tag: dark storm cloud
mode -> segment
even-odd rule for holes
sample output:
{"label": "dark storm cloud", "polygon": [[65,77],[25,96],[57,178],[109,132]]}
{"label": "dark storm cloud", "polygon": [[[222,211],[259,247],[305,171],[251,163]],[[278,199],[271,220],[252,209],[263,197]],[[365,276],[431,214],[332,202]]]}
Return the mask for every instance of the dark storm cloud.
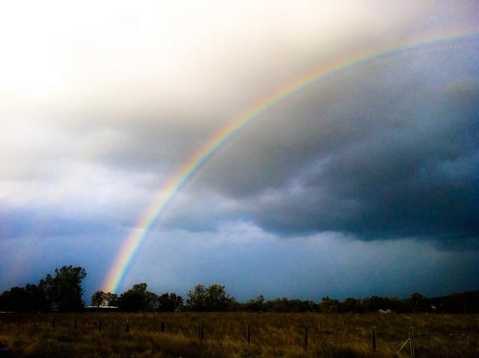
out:
{"label": "dark storm cloud", "polygon": [[283,235],[328,231],[347,232],[364,239],[395,238],[400,237],[431,238],[461,246],[461,239],[478,238],[479,222],[475,217],[479,207],[479,90],[478,41],[470,39],[429,46],[374,60],[366,64],[354,66],[335,74],[292,96],[255,120],[204,169],[196,183],[209,186],[244,203],[242,213],[264,229]]}

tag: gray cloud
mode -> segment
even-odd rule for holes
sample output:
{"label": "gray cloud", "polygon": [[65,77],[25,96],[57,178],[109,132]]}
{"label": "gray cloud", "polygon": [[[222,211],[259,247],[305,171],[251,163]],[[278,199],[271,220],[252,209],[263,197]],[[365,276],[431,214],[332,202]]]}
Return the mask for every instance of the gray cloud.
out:
{"label": "gray cloud", "polygon": [[196,187],[206,186],[242,203],[240,213],[265,229],[284,235],[325,231],[348,232],[364,239],[422,237],[461,245],[461,239],[478,238],[479,228],[475,215],[479,206],[479,189],[477,185],[479,162],[479,123],[477,103],[479,96],[479,73],[477,65],[477,40],[470,39],[416,49],[349,68],[325,79],[292,96],[259,117],[207,165],[195,182]]}
{"label": "gray cloud", "polygon": [[[115,252],[164,182],[218,129],[258,100],[318,66],[434,38],[479,30],[477,0],[371,1],[252,1],[230,2],[219,0],[212,5],[170,2],[86,2],[74,7],[45,1],[25,12],[22,6],[12,2],[0,11],[0,37],[4,51],[0,61],[0,120],[0,252],[9,259],[0,261],[1,282],[19,282],[34,272],[47,272],[62,263],[88,264],[97,287]],[[248,293],[249,267],[261,266],[265,273],[255,284],[267,286],[279,263],[287,256],[287,269],[270,281],[269,294],[321,294],[313,289],[316,269],[326,270],[337,262],[315,266],[318,257],[327,261],[329,248],[353,262],[356,249],[366,252],[377,245],[388,246],[386,257],[398,268],[409,255],[393,261],[398,247],[442,256],[421,240],[432,240],[448,248],[471,249],[471,254],[456,252],[429,271],[451,272],[448,282],[456,282],[455,273],[467,281],[477,270],[468,266],[476,258],[478,226],[474,216],[478,209],[478,152],[479,42],[476,38],[453,40],[379,58],[332,73],[270,107],[226,144],[199,172],[162,213],[151,232],[152,239],[172,236],[162,269],[177,259],[175,271],[166,278],[172,286],[184,261],[189,260],[187,286],[199,279],[197,267],[204,268],[210,278],[241,283],[237,289]],[[334,290],[334,278],[356,270],[372,275],[366,264],[361,268],[342,263],[342,272],[329,272],[327,288]],[[131,274],[129,283],[157,273],[152,260]],[[229,245],[228,238],[252,237],[244,257],[235,257],[242,245]],[[333,235],[308,257],[310,237]],[[289,271],[293,283],[283,293],[276,288]],[[163,250],[158,240],[143,255],[147,258]],[[225,232],[239,221],[254,229]],[[389,280],[377,280],[370,291],[353,291],[359,294],[374,292]],[[226,272],[219,276],[208,255]],[[405,270],[394,281],[398,283],[412,273]],[[309,262],[304,269],[295,267],[306,256]],[[431,272],[416,287],[429,281]],[[230,261],[239,266],[227,270]],[[423,258],[414,258],[419,268]],[[185,256],[172,254],[181,249]]]}
{"label": "gray cloud", "polygon": [[[474,217],[478,204],[477,100],[479,93],[476,38],[426,46],[379,58],[331,74],[278,103],[253,121],[212,159],[159,219],[159,223],[171,228],[180,227],[193,231],[212,230],[225,220],[244,219],[278,235],[291,236],[330,231],[348,233],[365,240],[408,237],[434,239],[449,245],[465,245],[465,240],[477,237],[478,227]],[[114,220],[121,225],[133,225],[153,193],[187,156],[205,141],[211,131],[223,123],[215,111],[208,122],[206,113],[196,112],[203,120],[195,121],[187,108],[175,110],[157,105],[129,108],[128,104],[119,103],[114,117],[107,108],[80,112],[55,128],[55,135],[60,141],[47,146],[46,129],[36,132],[42,157],[63,148],[70,132],[83,134],[46,169],[47,179],[22,194],[40,210],[64,209],[74,202],[76,210],[73,214],[87,221],[89,210],[105,220]],[[45,191],[45,183],[66,193],[55,194],[51,188]],[[4,222],[15,221],[4,215]],[[58,196],[51,205],[51,196]]]}

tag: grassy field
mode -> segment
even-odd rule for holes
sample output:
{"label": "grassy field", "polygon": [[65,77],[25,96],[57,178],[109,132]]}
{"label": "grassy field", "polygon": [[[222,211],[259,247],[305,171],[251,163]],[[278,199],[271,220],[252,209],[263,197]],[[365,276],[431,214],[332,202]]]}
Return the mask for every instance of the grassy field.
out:
{"label": "grassy field", "polygon": [[[409,336],[413,327],[415,357],[479,357],[479,315],[408,314],[294,314],[246,313],[173,313],[159,314],[86,313],[82,314],[0,314],[0,343],[6,356],[33,356],[56,357],[64,356],[87,357],[93,356],[140,357],[148,356],[169,357],[393,357]],[[411,345],[407,342],[398,356],[409,357]],[[372,331],[376,331],[376,351],[373,350]]]}

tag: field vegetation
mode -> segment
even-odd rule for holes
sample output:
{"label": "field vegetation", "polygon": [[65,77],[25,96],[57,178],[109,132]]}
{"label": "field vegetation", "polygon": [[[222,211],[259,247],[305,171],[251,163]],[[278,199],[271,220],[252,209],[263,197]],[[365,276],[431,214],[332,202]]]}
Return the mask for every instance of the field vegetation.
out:
{"label": "field vegetation", "polygon": [[[188,313],[76,313],[4,314],[0,316],[0,344],[8,348],[8,355],[16,356],[59,357],[63,356],[84,357],[94,356],[139,357],[147,356],[170,357],[380,357],[411,356],[412,352],[417,357],[479,357],[479,315],[417,314],[378,314],[262,313]],[[412,340],[408,341],[412,333]]]}

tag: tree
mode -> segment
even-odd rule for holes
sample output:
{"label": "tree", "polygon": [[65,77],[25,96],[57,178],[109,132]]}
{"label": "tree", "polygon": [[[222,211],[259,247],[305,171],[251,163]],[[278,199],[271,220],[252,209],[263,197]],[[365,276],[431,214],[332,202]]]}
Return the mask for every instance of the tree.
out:
{"label": "tree", "polygon": [[55,269],[55,274],[53,276],[49,274],[39,282],[39,289],[42,291],[48,306],[51,310],[66,311],[78,311],[84,308],[84,304],[82,298],[83,290],[81,285],[86,275],[86,270],[80,267],[64,266],[59,269]]}
{"label": "tree", "polygon": [[320,303],[320,308],[321,312],[329,313],[336,312],[338,311],[339,303],[339,301],[334,299],[332,299],[327,296],[325,297],[323,297]]}
{"label": "tree", "polygon": [[340,311],[343,312],[359,312],[360,310],[360,301],[356,300],[358,299],[351,298],[347,298],[347,299],[340,303]]}
{"label": "tree", "polygon": [[92,295],[91,300],[91,305],[94,306],[98,306],[96,307],[102,306],[104,302],[104,298],[105,292],[101,291],[97,291]]}
{"label": "tree", "polygon": [[227,294],[224,286],[217,284],[210,285],[207,289],[204,285],[199,284],[188,292],[187,304],[190,309],[194,311],[225,311],[232,307],[235,303],[234,298]]}
{"label": "tree", "polygon": [[117,306],[118,304],[118,297],[116,294],[109,292],[97,291],[92,295],[91,300],[91,304],[98,307],[103,306]]}
{"label": "tree", "polygon": [[104,294],[104,303],[109,306],[118,306],[118,299],[119,299],[117,294],[109,292],[108,292]]}
{"label": "tree", "polygon": [[134,312],[135,311],[152,311],[156,309],[158,300],[157,296],[153,293],[147,290],[147,283],[139,283],[141,284],[136,284],[129,290],[123,293],[118,299],[118,305],[121,310]]}
{"label": "tree", "polygon": [[45,300],[42,293],[36,285],[27,284],[26,287],[14,287],[9,290],[4,292],[0,297],[0,310],[14,311],[21,312],[28,312],[45,310],[46,308]]}
{"label": "tree", "polygon": [[183,299],[181,296],[177,295],[174,293],[167,293],[160,295],[158,298],[158,311],[165,312],[173,312],[178,310],[183,304]]}
{"label": "tree", "polygon": [[411,295],[409,299],[411,310],[414,312],[427,311],[429,307],[428,301],[425,296],[419,293],[416,292]]}
{"label": "tree", "polygon": [[86,271],[82,267],[66,266],[56,269],[53,276],[49,274],[40,281],[38,285],[28,284],[24,287],[15,287],[3,293],[0,297],[0,308],[13,311],[46,311],[50,310],[65,311],[77,311],[83,308],[82,296],[83,292],[81,284],[86,275]]}
{"label": "tree", "polygon": [[260,295],[256,297],[249,300],[245,303],[245,309],[249,311],[260,312],[265,310],[266,309],[265,304],[265,299],[263,295]]}
{"label": "tree", "polygon": [[189,308],[190,309],[194,311],[206,311],[207,309],[207,290],[205,286],[201,284],[197,284],[193,289],[188,292],[187,297],[187,304]]}
{"label": "tree", "polygon": [[224,311],[228,309],[234,302],[234,300],[231,296],[227,294],[225,290],[225,286],[217,284],[212,284],[214,285],[209,286],[207,290],[207,306],[209,310],[214,311]]}

